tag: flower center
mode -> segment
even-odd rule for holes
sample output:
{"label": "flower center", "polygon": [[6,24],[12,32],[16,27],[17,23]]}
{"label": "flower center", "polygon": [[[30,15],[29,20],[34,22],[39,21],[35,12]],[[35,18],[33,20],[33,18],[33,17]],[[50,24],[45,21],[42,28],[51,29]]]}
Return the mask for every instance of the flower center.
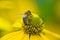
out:
{"label": "flower center", "polygon": [[40,32],[42,32],[42,26],[39,24],[35,25],[27,25],[23,26],[23,28],[25,32],[25,33],[35,35],[39,35]]}

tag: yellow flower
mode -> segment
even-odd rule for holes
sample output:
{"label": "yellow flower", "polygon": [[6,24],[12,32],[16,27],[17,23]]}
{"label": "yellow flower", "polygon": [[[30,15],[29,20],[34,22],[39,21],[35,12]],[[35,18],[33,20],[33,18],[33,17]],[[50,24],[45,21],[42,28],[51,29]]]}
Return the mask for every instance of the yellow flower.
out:
{"label": "yellow flower", "polygon": [[[39,30],[40,28],[38,24],[36,26],[35,24],[32,24],[31,26],[27,26],[25,25],[22,27],[21,31],[18,32],[14,32],[6,35],[4,37],[1,38],[1,40],[41,40],[41,36],[40,35],[41,32],[38,32],[42,30]],[[39,19],[39,16],[37,14],[33,14],[33,16]],[[40,23],[42,23],[42,20],[40,20],[41,22]],[[39,23],[39,22],[38,22]],[[33,27],[34,26],[34,27]]]}
{"label": "yellow flower", "polygon": [[[42,32],[38,32],[40,26],[34,24],[30,26],[27,26],[26,25],[21,27],[22,28],[21,31],[18,31],[18,32],[13,32],[13,33],[8,34],[1,38],[0,40],[49,40],[50,38],[51,40],[55,40],[55,38],[59,38],[60,39],[60,35],[58,35],[54,33],[44,29],[44,30],[42,30]],[[33,14],[34,17],[38,17],[38,15],[37,14]],[[47,33],[44,35],[42,34],[43,31],[44,33]],[[40,19],[41,22],[40,23],[42,23],[42,20]],[[36,28],[38,29],[36,30]],[[29,33],[31,33],[29,34]],[[53,36],[55,36],[53,37]],[[33,27],[34,26],[34,27]],[[36,26],[37,26],[37,27]],[[35,27],[36,27],[36,28]],[[27,29],[27,30],[26,30]],[[31,34],[31,35],[30,35]]]}

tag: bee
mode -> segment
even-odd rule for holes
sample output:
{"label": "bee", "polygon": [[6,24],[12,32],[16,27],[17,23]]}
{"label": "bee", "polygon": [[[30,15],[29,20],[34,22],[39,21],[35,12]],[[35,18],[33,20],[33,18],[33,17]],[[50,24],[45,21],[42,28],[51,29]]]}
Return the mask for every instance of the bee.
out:
{"label": "bee", "polygon": [[25,13],[23,17],[23,21],[25,25],[28,25],[29,23],[30,18],[31,20],[31,15],[32,15],[30,10],[29,10],[26,12]]}

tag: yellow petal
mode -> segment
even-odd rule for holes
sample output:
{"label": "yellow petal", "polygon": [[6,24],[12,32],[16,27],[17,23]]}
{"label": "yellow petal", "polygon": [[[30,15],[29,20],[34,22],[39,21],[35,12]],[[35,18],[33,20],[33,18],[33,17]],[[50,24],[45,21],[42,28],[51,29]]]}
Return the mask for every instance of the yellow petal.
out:
{"label": "yellow petal", "polygon": [[24,34],[24,37],[20,40],[29,40],[29,35],[28,34]]}
{"label": "yellow petal", "polygon": [[50,39],[45,36],[46,35],[41,34],[41,36],[42,40],[48,40]]}
{"label": "yellow petal", "polygon": [[1,40],[21,40],[24,36],[24,32],[22,31],[18,31],[20,32],[15,32],[8,34],[1,38]]}
{"label": "yellow petal", "polygon": [[41,37],[37,35],[31,35],[30,40],[41,40]]}
{"label": "yellow petal", "polygon": [[12,29],[11,25],[9,21],[1,17],[0,18],[0,29],[7,31],[12,31]]}
{"label": "yellow petal", "polygon": [[53,38],[53,40],[60,39],[60,35],[54,32],[50,31],[46,29],[43,30],[44,34],[45,32],[45,36],[46,36],[50,39],[52,40]]}

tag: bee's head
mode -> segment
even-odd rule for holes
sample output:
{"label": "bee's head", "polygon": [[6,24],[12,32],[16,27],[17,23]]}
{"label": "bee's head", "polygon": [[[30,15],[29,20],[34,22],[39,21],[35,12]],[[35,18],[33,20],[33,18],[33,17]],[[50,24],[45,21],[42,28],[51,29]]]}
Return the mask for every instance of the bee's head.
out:
{"label": "bee's head", "polygon": [[25,14],[25,15],[29,15],[27,16],[31,15],[31,11],[29,9]]}

